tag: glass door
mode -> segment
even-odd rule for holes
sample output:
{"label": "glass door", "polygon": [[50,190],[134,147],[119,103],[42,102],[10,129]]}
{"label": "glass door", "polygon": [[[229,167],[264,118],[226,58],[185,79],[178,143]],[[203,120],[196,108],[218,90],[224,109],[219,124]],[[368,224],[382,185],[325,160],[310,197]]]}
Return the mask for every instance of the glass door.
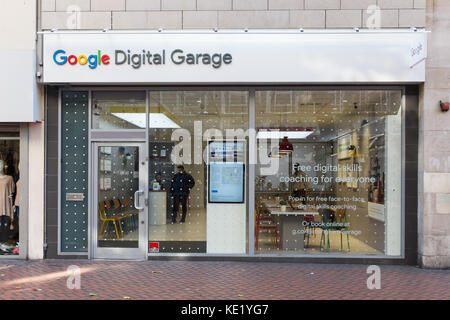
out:
{"label": "glass door", "polygon": [[146,249],[147,191],[147,174],[144,143],[94,143],[94,153],[93,170],[94,174],[93,189],[93,208],[92,231],[93,257],[109,259],[146,259]]}

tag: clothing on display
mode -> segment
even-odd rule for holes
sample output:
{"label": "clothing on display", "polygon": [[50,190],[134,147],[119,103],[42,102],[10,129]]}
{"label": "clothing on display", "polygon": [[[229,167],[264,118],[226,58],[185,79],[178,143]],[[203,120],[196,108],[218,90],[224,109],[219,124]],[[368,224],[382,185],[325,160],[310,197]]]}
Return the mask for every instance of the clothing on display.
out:
{"label": "clothing on display", "polygon": [[2,139],[0,136],[0,255],[17,255],[19,252],[19,190],[20,185],[19,178],[20,141],[17,134],[4,134],[8,138]]}
{"label": "clothing on display", "polygon": [[19,207],[19,200],[20,184],[20,180],[21,179],[17,180],[16,185],[16,191],[14,205],[15,207]]}
{"label": "clothing on display", "polygon": [[13,177],[9,175],[4,175],[4,171],[5,163],[3,160],[0,160],[0,222],[0,250],[2,253],[12,251],[13,246],[10,246],[6,243],[9,239],[11,223],[12,223],[14,217],[13,202],[13,197],[15,189],[15,185]]}
{"label": "clothing on display", "polygon": [[10,230],[11,219],[10,217],[6,215],[2,215],[1,217],[0,215],[0,243],[2,244],[8,241],[9,230]]}
{"label": "clothing on display", "polygon": [[1,243],[0,246],[0,255],[4,254],[5,255],[13,254],[15,255],[19,254],[19,244],[17,241],[15,244],[5,243]]}
{"label": "clothing on display", "polygon": [[12,239],[18,239],[19,235],[19,216],[20,208],[19,204],[20,194],[20,178],[16,183],[16,189],[14,203],[14,212],[12,224],[13,224],[13,232],[11,236]]}
{"label": "clothing on display", "polygon": [[15,171],[16,167],[14,163],[15,162],[14,159],[18,157],[11,152],[8,152],[5,159],[5,174],[13,177],[14,181],[17,181],[18,177],[18,172]]}
{"label": "clothing on display", "polygon": [[0,215],[5,215],[11,218],[13,217],[12,194],[13,196],[15,186],[14,183],[13,178],[10,176],[0,176]]}

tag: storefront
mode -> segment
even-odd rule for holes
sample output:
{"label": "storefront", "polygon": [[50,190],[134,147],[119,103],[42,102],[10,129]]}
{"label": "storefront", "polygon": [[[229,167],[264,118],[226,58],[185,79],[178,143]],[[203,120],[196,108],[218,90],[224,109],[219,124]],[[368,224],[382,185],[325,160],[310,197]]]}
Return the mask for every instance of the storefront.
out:
{"label": "storefront", "polygon": [[0,221],[0,256],[5,257],[18,256],[20,244],[19,239],[19,222],[20,200],[20,182],[21,184],[19,167],[20,157],[20,126],[14,125],[0,125],[0,189],[1,193],[0,198],[0,208],[1,212]]}
{"label": "storefront", "polygon": [[414,264],[417,258],[417,190],[418,84],[424,82],[426,33],[419,31],[363,31],[305,32],[293,30],[282,32],[43,32],[43,81],[46,85],[47,144],[46,221],[47,257],[75,257],[129,259],[177,257],[260,259],[322,259],[336,258],[358,261],[374,259]]}
{"label": "storefront", "polygon": [[[30,179],[29,175],[29,167],[38,168],[43,159],[43,153],[39,153],[39,142],[43,142],[43,136],[39,135],[41,124],[40,106],[38,102],[38,90],[35,75],[36,68],[35,51],[30,48],[24,48],[19,35],[14,41],[8,42],[5,47],[0,48],[0,65],[2,72],[0,79],[0,99],[1,103],[0,110],[0,259],[24,259],[29,257],[29,248],[28,241],[30,234],[36,234],[29,230],[29,199],[35,200],[32,211],[37,216],[43,217],[43,195],[39,193],[43,188],[43,172],[35,171],[39,175],[31,178],[35,185],[36,194],[30,196],[28,189]],[[42,160],[36,158],[30,165],[29,160],[30,154],[40,156]],[[37,224],[35,228],[42,238],[43,231]],[[15,48],[19,42],[21,49]],[[42,188],[38,183],[42,182]]]}

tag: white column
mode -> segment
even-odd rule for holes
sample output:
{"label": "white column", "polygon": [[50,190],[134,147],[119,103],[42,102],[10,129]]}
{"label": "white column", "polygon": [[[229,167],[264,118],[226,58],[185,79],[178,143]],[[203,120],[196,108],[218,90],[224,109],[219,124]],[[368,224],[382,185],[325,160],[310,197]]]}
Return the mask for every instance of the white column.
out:
{"label": "white column", "polygon": [[28,259],[43,259],[44,233],[44,170],[45,156],[44,123],[40,123],[30,123],[29,126],[28,148],[29,158],[28,163],[29,167],[28,172],[29,176],[28,195]]}
{"label": "white column", "polygon": [[402,233],[402,147],[402,134],[401,109],[400,107],[397,115],[388,115],[385,120],[385,161],[386,165],[385,184],[385,229],[386,255],[393,256],[401,255]]}

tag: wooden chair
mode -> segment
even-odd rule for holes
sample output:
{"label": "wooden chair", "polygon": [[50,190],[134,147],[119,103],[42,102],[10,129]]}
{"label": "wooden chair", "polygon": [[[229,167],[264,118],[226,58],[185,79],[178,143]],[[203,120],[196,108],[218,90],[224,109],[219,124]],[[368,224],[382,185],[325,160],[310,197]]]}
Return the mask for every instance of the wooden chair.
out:
{"label": "wooden chair", "polygon": [[256,205],[255,212],[255,250],[258,251],[259,247],[259,235],[262,230],[267,231],[272,235],[274,235],[275,243],[278,250],[280,249],[281,245],[279,230],[278,226],[270,215],[266,213],[261,203],[258,201],[254,204]]}
{"label": "wooden chair", "polygon": [[119,217],[127,218],[135,213],[128,209],[128,201],[126,206],[124,203],[124,202],[118,199],[112,199],[115,210],[115,215]]}
{"label": "wooden chair", "polygon": [[126,197],[122,198],[120,201],[122,207],[123,213],[127,215],[127,220],[131,227],[132,231],[135,231],[137,223],[136,224],[137,219],[138,211],[133,208],[130,208],[130,204],[131,202],[130,198]]}
{"label": "wooden chair", "polygon": [[[315,229],[319,227],[313,226],[312,227],[312,223],[315,222],[315,216],[313,215],[305,215],[304,217],[304,221],[308,223],[304,228],[305,232],[305,237],[306,241],[305,248],[309,248],[310,239],[311,233],[315,238],[316,236]],[[315,202],[311,202],[310,204],[315,206],[319,205]]]}
{"label": "wooden chair", "polygon": [[[341,251],[343,250],[343,231],[348,231],[349,229],[347,225],[348,220],[347,219],[346,209],[338,209],[336,212],[336,217],[337,215],[338,219],[339,222],[344,224],[340,231]],[[350,252],[350,245],[349,238],[349,234],[350,233],[346,232],[347,238],[347,251]]]}
{"label": "wooden chair", "polygon": [[100,239],[104,239],[104,233],[103,235],[104,228],[107,229],[109,225],[109,221],[113,223],[116,234],[117,240],[120,240],[119,235],[119,234],[116,223],[117,221],[115,217],[110,215],[109,217],[107,214],[107,210],[111,208],[111,203],[107,200],[105,201],[100,201],[98,205],[98,209],[99,217],[102,222],[102,224],[99,231],[98,238]]}
{"label": "wooden chair", "polygon": [[[321,216],[322,214],[322,221],[324,224],[331,223],[335,223],[335,222],[344,224],[341,226],[337,225],[327,226],[325,225],[321,226],[322,232],[320,242],[320,248],[322,251],[322,246],[325,247],[326,245],[326,251],[329,251],[330,247],[330,240],[329,235],[330,231],[340,231],[340,238],[341,252],[343,249],[343,239],[342,237],[343,231],[348,231],[348,227],[345,225],[347,222],[347,217],[345,209],[337,209],[335,213],[327,209],[322,211]],[[350,251],[349,233],[347,233],[347,251]],[[340,219],[336,221],[336,215]]]}
{"label": "wooden chair", "polygon": [[137,210],[133,208],[130,208],[130,204],[131,202],[130,198],[126,197],[125,197],[121,199],[120,198],[120,202],[123,212],[124,213],[129,215],[133,215],[137,214]]}
{"label": "wooden chair", "polygon": [[[126,235],[128,232],[127,223],[126,223],[130,215],[129,213],[125,211],[123,206],[119,199],[113,199],[112,201],[114,208],[114,217],[119,223],[120,229],[122,236],[125,232]],[[124,222],[125,219],[125,224]]]}
{"label": "wooden chair", "polygon": [[[124,232],[123,230],[121,221],[128,218],[128,215],[122,213],[122,208],[119,200],[117,199],[113,199],[111,204],[111,200],[106,200],[104,201],[104,205],[106,210],[104,211],[105,215],[105,216],[108,220],[113,222],[116,233],[116,237],[119,241],[121,236],[123,239]],[[119,226],[120,233],[118,232],[116,222]]]}
{"label": "wooden chair", "polygon": [[319,227],[315,226],[312,226],[313,222],[317,222],[316,221],[313,216],[306,215],[305,218],[305,220],[308,224],[304,227],[305,233],[305,239],[306,241],[305,248],[309,248],[310,240],[311,235],[313,235],[315,239],[316,236],[315,229]]}

